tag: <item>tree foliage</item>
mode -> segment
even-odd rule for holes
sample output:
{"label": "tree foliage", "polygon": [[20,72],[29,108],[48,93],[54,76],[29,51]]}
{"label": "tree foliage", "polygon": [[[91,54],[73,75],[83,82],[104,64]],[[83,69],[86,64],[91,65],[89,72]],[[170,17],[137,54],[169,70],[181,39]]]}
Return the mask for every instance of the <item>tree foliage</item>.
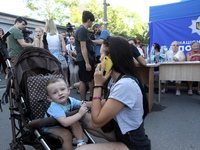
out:
{"label": "tree foliage", "polygon": [[[148,23],[144,23],[140,18],[138,14],[133,12],[129,11],[123,7],[115,6],[108,6],[107,9],[107,23],[108,21],[107,29],[111,34],[112,35],[116,35],[123,34],[127,40],[131,37],[134,37],[138,39],[143,43],[149,44],[148,43]],[[103,4],[103,0],[91,0],[88,4],[84,3],[83,11],[84,10],[91,11],[94,15],[95,16],[95,20],[94,24],[97,23],[103,26],[104,19],[103,21],[104,15]],[[72,13],[71,14],[70,21],[74,23],[77,27],[80,25],[81,21],[81,12],[78,10],[74,9],[70,9]]]}
{"label": "tree foliage", "polygon": [[[95,20],[94,24],[97,23],[103,26],[104,18],[104,13],[103,0],[92,0],[88,3],[84,2],[84,5],[80,5],[78,1],[79,0],[72,0],[68,1],[64,0],[23,0],[26,2],[26,6],[29,8],[33,11],[37,12],[39,16],[44,16],[46,20],[47,19],[51,19],[55,21],[61,25],[66,25],[66,23],[70,21],[71,23],[77,27],[82,23],[82,11],[85,10],[91,11],[94,15],[95,16]],[[148,23],[142,21],[138,14],[130,11],[124,8],[125,7],[115,6],[108,6],[107,9],[107,29],[111,34],[112,35],[116,35],[123,34],[127,40],[129,37],[134,37],[138,39],[143,43],[149,44],[148,43],[149,38]]]}
{"label": "tree foliage", "polygon": [[67,0],[24,0],[24,3],[25,1],[27,7],[31,10],[37,13],[38,16],[42,16],[46,19],[43,20],[50,20],[50,19],[55,21],[59,23],[60,24],[64,24],[62,23],[66,22],[66,19],[69,19],[69,14],[66,10],[71,6],[71,3],[66,1]]}

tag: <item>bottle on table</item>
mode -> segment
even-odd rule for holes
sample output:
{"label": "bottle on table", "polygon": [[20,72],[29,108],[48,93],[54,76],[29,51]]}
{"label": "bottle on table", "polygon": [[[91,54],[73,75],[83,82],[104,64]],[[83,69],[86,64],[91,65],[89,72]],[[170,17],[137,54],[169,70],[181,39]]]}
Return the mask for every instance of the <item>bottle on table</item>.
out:
{"label": "bottle on table", "polygon": [[168,52],[168,62],[173,62],[173,52],[171,48],[170,48]]}
{"label": "bottle on table", "polygon": [[150,53],[150,64],[154,64],[155,62],[155,49],[153,45]]}
{"label": "bottle on table", "polygon": [[160,63],[162,63],[166,61],[166,56],[167,46],[162,44],[161,46],[160,53]]}

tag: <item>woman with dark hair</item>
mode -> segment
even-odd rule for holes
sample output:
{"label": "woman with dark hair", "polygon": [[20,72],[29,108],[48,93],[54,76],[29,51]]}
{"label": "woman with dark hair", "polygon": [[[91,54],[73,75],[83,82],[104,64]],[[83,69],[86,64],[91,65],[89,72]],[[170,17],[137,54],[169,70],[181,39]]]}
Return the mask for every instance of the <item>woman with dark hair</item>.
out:
{"label": "woman with dark hair", "polygon": [[159,56],[160,58],[160,45],[158,43],[154,43],[153,46],[155,50],[155,62],[158,63],[159,63],[160,59]]}
{"label": "woman with dark hair", "polygon": [[[115,137],[116,141],[105,143],[100,143],[85,145],[76,150],[100,150],[104,149],[109,150],[109,149],[122,150],[133,150],[131,149],[140,150],[140,149],[147,150],[151,150],[150,141],[145,134],[143,120],[146,115],[148,110],[148,106],[147,99],[143,99],[146,95],[144,94],[141,82],[139,79],[132,56],[130,46],[127,40],[121,37],[116,36],[112,36],[106,38],[103,43],[100,52],[101,55],[100,60],[101,62],[106,55],[113,61],[113,66],[110,72],[107,76],[103,76],[104,71],[105,67],[105,61],[102,69],[99,64],[97,65],[94,76],[94,80],[95,84],[94,89],[92,105],[91,109],[92,123],[94,127],[98,128],[102,127],[110,121],[113,120],[114,126],[114,132],[113,137]],[[111,83],[109,87],[110,90],[109,95],[107,100],[103,106],[101,104],[101,94],[103,85],[110,75],[111,77]]]}
{"label": "woman with dark hair", "polygon": [[[158,93],[158,88],[159,74],[159,67],[155,67],[154,70],[154,82],[155,86],[154,91],[157,95]],[[160,45],[158,43],[154,43],[152,47],[153,49],[154,47],[155,52],[155,56],[154,61],[157,63],[161,62],[160,61]]]}

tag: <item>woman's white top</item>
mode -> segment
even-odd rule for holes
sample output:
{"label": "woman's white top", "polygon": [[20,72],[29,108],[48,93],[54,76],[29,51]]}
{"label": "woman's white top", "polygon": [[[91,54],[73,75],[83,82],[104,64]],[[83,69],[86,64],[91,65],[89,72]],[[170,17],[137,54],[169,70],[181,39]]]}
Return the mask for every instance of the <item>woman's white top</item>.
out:
{"label": "woman's white top", "polygon": [[47,40],[49,49],[61,49],[61,45],[60,40],[58,34],[52,35],[51,36],[48,32],[47,34]]}
{"label": "woman's white top", "polygon": [[183,51],[179,50],[178,51],[174,56],[175,57],[179,59],[180,59],[180,53]]}
{"label": "woman's white top", "polygon": [[142,92],[138,84],[133,79],[129,78],[123,78],[123,76],[120,80],[115,83],[112,83],[112,78],[108,86],[111,86],[107,88],[110,89],[110,93],[109,98],[115,99],[116,100],[124,104],[125,105],[121,111],[114,117],[115,120],[118,124],[123,135],[129,131],[137,129],[141,124],[143,122],[143,118],[142,118],[144,113],[143,108],[143,97]]}

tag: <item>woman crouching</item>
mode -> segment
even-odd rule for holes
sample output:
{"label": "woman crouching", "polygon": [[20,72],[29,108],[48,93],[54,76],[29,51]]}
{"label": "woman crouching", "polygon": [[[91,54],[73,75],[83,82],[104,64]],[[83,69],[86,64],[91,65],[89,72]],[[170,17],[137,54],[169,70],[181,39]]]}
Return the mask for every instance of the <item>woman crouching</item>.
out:
{"label": "woman crouching", "polygon": [[[94,76],[94,80],[95,84],[93,97],[91,113],[92,117],[92,123],[94,127],[99,128],[103,126],[113,119],[114,125],[115,135],[116,141],[105,143],[100,143],[84,145],[76,150],[101,150],[103,149],[108,150],[112,149],[119,150],[151,150],[150,141],[146,135],[144,130],[144,126],[143,119],[146,115],[148,111],[148,107],[147,103],[143,97],[145,97],[140,80],[139,80],[133,59],[129,44],[124,38],[115,36],[111,36],[106,38],[103,43],[101,47],[100,53],[101,53],[100,61],[103,61],[104,56],[108,56],[113,62],[113,66],[111,70],[107,76],[104,76],[105,62],[101,69],[100,64],[97,65]],[[111,80],[108,89],[110,90],[109,94],[108,99],[102,107],[101,102],[101,98],[102,88],[105,82],[109,77],[111,75]]]}

